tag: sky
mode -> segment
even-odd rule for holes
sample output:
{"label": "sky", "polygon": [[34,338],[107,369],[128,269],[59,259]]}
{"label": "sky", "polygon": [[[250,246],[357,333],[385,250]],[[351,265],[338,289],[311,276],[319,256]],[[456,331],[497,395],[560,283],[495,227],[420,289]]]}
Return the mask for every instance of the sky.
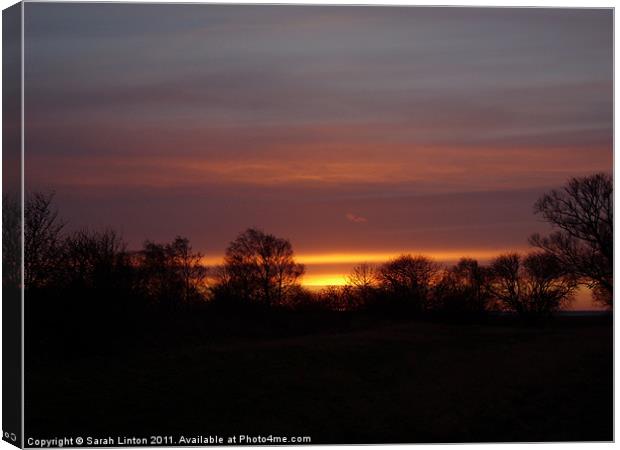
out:
{"label": "sky", "polygon": [[527,251],[527,236],[550,228],[533,214],[533,204],[544,191],[561,186],[568,178],[612,169],[613,72],[612,57],[613,18],[611,9],[547,9],[399,7],[25,3],[25,169],[27,190],[55,190],[57,203],[70,228],[114,226],[134,249],[146,239],[168,241],[182,234],[213,263],[221,259],[228,243],[250,226],[290,239],[299,261],[307,265],[306,285],[339,283],[354,264],[365,261],[377,263],[401,253],[427,254],[447,264],[465,255],[485,261],[504,251]]}

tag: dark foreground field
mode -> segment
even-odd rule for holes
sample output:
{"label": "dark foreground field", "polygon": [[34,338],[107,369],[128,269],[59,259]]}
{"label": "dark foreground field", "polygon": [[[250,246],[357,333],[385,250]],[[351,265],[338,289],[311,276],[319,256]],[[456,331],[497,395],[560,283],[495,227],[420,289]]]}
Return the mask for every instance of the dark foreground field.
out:
{"label": "dark foreground field", "polygon": [[303,335],[226,337],[209,336],[202,339],[173,339],[169,342],[146,335],[138,338],[139,346],[128,344],[123,351],[59,359],[53,352],[31,359],[27,364],[26,393],[26,437],[45,437],[125,434],[131,436],[194,434],[311,436],[313,443],[612,440],[612,323],[610,317],[573,317],[556,319],[544,325],[526,326],[506,320],[493,320],[485,324],[449,324],[415,321],[387,321],[343,326]]}

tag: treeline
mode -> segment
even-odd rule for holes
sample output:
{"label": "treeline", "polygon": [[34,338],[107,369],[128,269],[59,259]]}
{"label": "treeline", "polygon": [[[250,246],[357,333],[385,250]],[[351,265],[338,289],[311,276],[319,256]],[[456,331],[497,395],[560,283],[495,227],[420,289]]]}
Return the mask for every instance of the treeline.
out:
{"label": "treeline", "polygon": [[527,255],[512,253],[499,256],[488,266],[481,265],[475,259],[463,258],[456,264],[446,268],[424,256],[402,255],[377,267],[362,264],[354,268],[345,286],[328,288],[317,294],[319,304],[326,304],[336,310],[358,310],[362,309],[390,311],[401,313],[431,313],[463,318],[480,316],[490,311],[510,311],[527,318],[547,316],[570,302],[579,282],[560,267],[555,259],[543,252],[534,252]]}
{"label": "treeline", "polygon": [[[27,295],[37,298],[76,298],[83,303],[100,304],[108,308],[122,310],[140,309],[151,306],[168,310],[173,310],[201,303],[209,297],[207,281],[208,268],[202,264],[202,255],[191,248],[188,238],[178,237],[169,243],[159,243],[147,240],[140,251],[129,251],[126,244],[117,232],[111,229],[97,230],[84,229],[65,233],[65,225],[53,204],[53,194],[33,193],[26,198],[24,209],[24,284]],[[5,252],[3,278],[4,284],[17,285],[21,278],[18,252]],[[18,248],[14,243],[20,239],[19,221],[5,220],[5,224],[15,223],[14,230],[3,227],[4,243],[14,242],[11,247]],[[13,200],[5,196],[3,200],[5,216],[19,214],[19,205]]]}
{"label": "treeline", "polygon": [[[89,314],[115,318],[135,316],[146,310],[170,312],[208,307],[231,311],[266,310],[277,308],[294,310],[373,311],[398,314],[442,314],[466,317],[482,315],[490,311],[510,311],[525,317],[547,316],[568,304],[580,285],[591,288],[597,301],[611,307],[613,300],[613,225],[612,209],[613,183],[610,175],[596,174],[589,177],[571,179],[563,189],[548,193],[535,204],[535,211],[555,227],[555,232],[545,237],[534,235],[530,239],[534,251],[524,255],[507,253],[484,265],[473,259],[463,258],[455,266],[445,267],[425,256],[403,255],[377,266],[362,264],[354,268],[345,286],[330,286],[316,293],[301,286],[305,266],[295,262],[293,248],[288,240],[254,229],[245,230],[228,246],[222,266],[205,267],[202,253],[193,250],[187,238],[179,237],[168,243],[145,241],[140,251],[132,251],[114,230],[83,230],[68,232],[53,203],[53,195],[34,193],[26,197],[24,213],[24,283],[27,299],[41,311],[84,311]],[[19,203],[5,195],[3,209],[3,282],[5,287],[21,285]]]}

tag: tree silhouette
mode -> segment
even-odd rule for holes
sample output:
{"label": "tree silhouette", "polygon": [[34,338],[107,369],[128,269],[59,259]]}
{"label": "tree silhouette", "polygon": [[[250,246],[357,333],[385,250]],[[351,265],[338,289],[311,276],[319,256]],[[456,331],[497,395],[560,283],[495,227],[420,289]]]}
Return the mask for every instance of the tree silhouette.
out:
{"label": "tree silhouette", "polygon": [[182,287],[182,302],[187,306],[198,299],[204,291],[207,272],[206,268],[202,262],[203,255],[199,252],[194,252],[187,238],[177,236],[173,242],[166,247],[167,252],[174,270],[181,281]]}
{"label": "tree silhouette", "polygon": [[368,304],[373,301],[376,295],[378,286],[377,271],[374,267],[366,263],[362,263],[362,264],[355,266],[347,277],[347,284],[351,289],[350,296],[353,297],[354,308],[356,309]]}
{"label": "tree silhouette", "polygon": [[351,272],[347,277],[347,283],[353,287],[359,289],[367,289],[371,288],[376,287],[378,282],[375,268],[367,263],[363,263],[354,267]]}
{"label": "tree silhouette", "polygon": [[515,253],[501,255],[494,260],[491,265],[492,279],[490,285],[491,294],[504,310],[515,312],[524,317],[538,317],[547,315],[559,309],[570,301],[577,286],[575,278],[568,274],[560,262],[551,254],[540,252],[534,252],[524,257]]}
{"label": "tree silhouette", "polygon": [[84,229],[70,234],[64,241],[62,247],[65,281],[76,287],[95,289],[103,291],[108,291],[114,288],[120,280],[121,269],[128,265],[126,245],[114,230],[95,231]]}
{"label": "tree silhouette", "polygon": [[38,192],[28,195],[25,202],[24,217],[24,234],[25,238],[24,247],[24,282],[26,288],[43,287],[50,283],[57,270],[57,264],[60,254],[61,232],[65,224],[58,217],[58,211],[52,206],[54,194],[45,194]]}
{"label": "tree silhouette", "polygon": [[553,190],[539,199],[534,206],[535,213],[539,214],[557,230],[545,237],[535,234],[530,237],[530,243],[553,256],[582,282],[594,291],[595,299],[611,308],[613,301],[613,181],[610,175],[603,173],[598,173],[591,176],[571,179],[561,190]]}
{"label": "tree silhouette", "polygon": [[49,288],[54,289],[66,307],[65,314],[88,314],[95,317],[89,322],[93,325],[97,324],[101,329],[105,329],[105,319],[113,320],[116,324],[127,319],[128,312],[135,312],[140,306],[141,297],[136,289],[135,269],[131,263],[130,255],[126,249],[126,244],[116,231],[111,229],[97,230],[81,229],[70,234],[62,241],[61,256],[57,262],[60,276]]}
{"label": "tree silhouette", "polygon": [[223,287],[228,294],[245,301],[266,306],[270,306],[283,303],[286,299],[299,285],[299,280],[304,272],[304,266],[295,262],[293,256],[293,250],[289,241],[256,229],[251,228],[240,234],[229,246],[226,251],[225,260],[220,276],[220,282],[227,283]]}
{"label": "tree silhouette", "polygon": [[324,309],[334,311],[356,311],[367,305],[360,293],[356,288],[351,285],[343,285],[341,286],[335,285],[325,287],[318,292],[313,294],[317,304],[321,305]]}
{"label": "tree silhouette", "polygon": [[439,281],[436,285],[433,294],[433,308],[442,312],[459,313],[474,313],[479,314],[485,311],[490,298],[490,294],[488,286],[489,277],[489,273],[488,269],[479,265],[478,260],[467,258],[462,258],[456,265],[444,271]]}
{"label": "tree silhouette", "polygon": [[402,255],[386,263],[379,267],[377,276],[380,287],[387,298],[398,305],[407,307],[414,310],[420,311],[428,307],[432,285],[436,280],[440,270],[440,266],[429,258],[422,256]]}
{"label": "tree silhouette", "polygon": [[194,252],[187,238],[178,236],[170,243],[166,244],[149,241],[145,241],[137,263],[141,275],[141,288],[151,303],[163,305],[169,309],[175,309],[178,304],[183,304],[187,307],[192,303],[202,300],[206,289],[205,281],[208,269],[202,264],[203,255],[198,252]]}

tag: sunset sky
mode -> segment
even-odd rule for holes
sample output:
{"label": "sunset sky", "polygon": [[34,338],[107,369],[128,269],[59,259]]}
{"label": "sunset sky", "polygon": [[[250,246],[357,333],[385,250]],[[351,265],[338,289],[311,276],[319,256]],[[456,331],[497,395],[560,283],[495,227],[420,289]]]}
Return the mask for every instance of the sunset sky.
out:
{"label": "sunset sky", "polygon": [[121,231],[131,248],[137,249],[146,238],[165,242],[183,234],[212,262],[220,259],[229,241],[250,225],[290,239],[301,262],[307,264],[306,284],[337,283],[356,261],[378,262],[403,252],[426,253],[448,263],[465,254],[485,261],[503,250],[526,250],[529,233],[549,230],[531,211],[540,194],[572,177],[612,169],[612,10],[596,10],[385,7],[153,5],[25,3],[25,168],[27,189],[52,189],[70,228],[111,226]]}

